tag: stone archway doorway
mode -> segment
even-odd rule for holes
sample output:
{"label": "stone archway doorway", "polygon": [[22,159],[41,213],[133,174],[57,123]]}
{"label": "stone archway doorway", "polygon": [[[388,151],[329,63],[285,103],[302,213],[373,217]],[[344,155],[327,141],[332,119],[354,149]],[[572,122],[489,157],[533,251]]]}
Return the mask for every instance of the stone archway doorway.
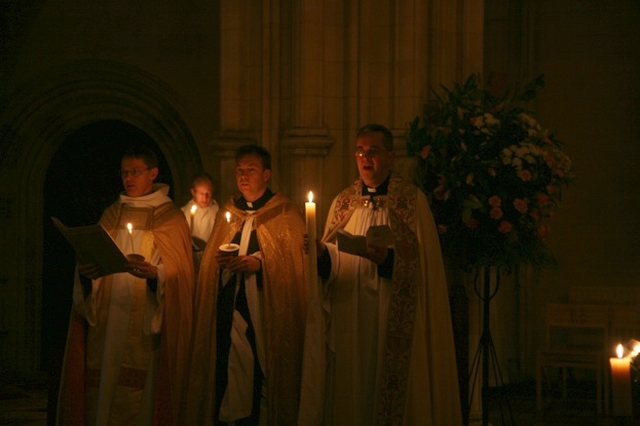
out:
{"label": "stone archway doorway", "polygon": [[150,147],[158,154],[160,174],[156,182],[168,183],[173,189],[173,177],[164,155],[151,137],[133,125],[117,120],[104,120],[85,125],[68,136],[55,153],[48,168],[44,184],[43,229],[43,256],[41,362],[40,369],[48,373],[49,387],[48,418],[54,420],[62,358],[64,353],[71,303],[75,257],[72,249],[52,224],[51,216],[57,217],[69,226],[94,224],[98,221],[103,210],[117,198],[122,189],[122,182],[117,174],[122,153],[132,144],[142,144]]}

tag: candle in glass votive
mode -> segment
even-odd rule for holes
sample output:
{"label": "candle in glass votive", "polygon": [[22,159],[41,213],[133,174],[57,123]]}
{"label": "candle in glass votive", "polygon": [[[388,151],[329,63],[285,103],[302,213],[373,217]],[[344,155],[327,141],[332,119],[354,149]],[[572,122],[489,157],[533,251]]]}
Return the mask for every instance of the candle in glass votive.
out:
{"label": "candle in glass votive", "polygon": [[630,364],[630,359],[627,357],[623,357],[623,347],[620,343],[616,348],[617,357],[611,357],[610,360],[613,414],[619,416],[630,416],[633,414],[632,403],[631,373]]}

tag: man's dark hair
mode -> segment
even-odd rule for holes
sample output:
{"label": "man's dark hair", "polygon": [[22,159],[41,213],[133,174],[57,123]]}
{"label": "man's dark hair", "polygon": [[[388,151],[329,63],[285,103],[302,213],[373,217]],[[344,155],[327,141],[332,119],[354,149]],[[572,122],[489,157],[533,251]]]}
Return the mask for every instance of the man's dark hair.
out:
{"label": "man's dark hair", "polygon": [[146,146],[142,145],[134,145],[127,149],[124,153],[122,158],[135,158],[142,159],[149,168],[158,168],[158,159],[156,153],[150,148]]}
{"label": "man's dark hair", "polygon": [[271,170],[271,154],[264,148],[260,146],[251,144],[239,147],[236,151],[236,157],[235,155],[236,162],[245,156],[249,155],[253,155],[259,157],[265,170]]}
{"label": "man's dark hair", "polygon": [[383,135],[383,143],[385,148],[389,151],[394,151],[394,140],[392,132],[384,125],[376,124],[368,124],[363,126],[359,129],[357,133],[357,137],[372,133],[378,132]]}

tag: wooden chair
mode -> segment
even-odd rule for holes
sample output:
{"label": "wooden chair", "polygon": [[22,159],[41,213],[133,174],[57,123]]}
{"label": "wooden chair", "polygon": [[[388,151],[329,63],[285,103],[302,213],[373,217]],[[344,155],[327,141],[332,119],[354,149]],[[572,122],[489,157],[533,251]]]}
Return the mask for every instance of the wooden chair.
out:
{"label": "wooden chair", "polygon": [[544,367],[553,367],[561,369],[562,379],[562,396],[565,400],[567,396],[567,369],[573,369],[594,370],[596,377],[597,412],[602,414],[603,400],[605,412],[609,412],[609,375],[607,366],[610,342],[609,335],[609,305],[594,305],[563,303],[547,304],[545,320],[545,346],[537,352],[536,379],[537,405],[538,410],[542,410],[542,379]]}

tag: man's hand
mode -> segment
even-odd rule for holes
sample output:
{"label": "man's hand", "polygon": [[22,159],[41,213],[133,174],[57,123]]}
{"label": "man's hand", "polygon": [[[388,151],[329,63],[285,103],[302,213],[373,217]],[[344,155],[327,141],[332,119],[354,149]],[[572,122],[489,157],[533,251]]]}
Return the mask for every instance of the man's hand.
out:
{"label": "man's hand", "polygon": [[366,252],[361,254],[361,256],[370,260],[376,264],[376,265],[380,265],[384,263],[388,255],[389,250],[387,246],[383,246],[375,244],[368,244]]}
{"label": "man's hand", "polygon": [[238,252],[237,250],[232,252],[228,251],[218,250],[216,253],[215,258],[221,269],[226,269],[229,261],[234,258],[237,257]]}
{"label": "man's hand", "polygon": [[101,268],[99,264],[87,264],[77,263],[78,272],[80,275],[90,279],[96,279],[104,275]]}
{"label": "man's hand", "polygon": [[[326,244],[320,240],[316,238],[316,250],[317,256],[319,259],[326,249]],[[305,253],[308,254],[308,246],[309,248],[308,235],[304,233],[304,240],[303,245]]]}
{"label": "man's hand", "polygon": [[254,256],[248,255],[244,255],[240,256],[233,256],[228,259],[225,264],[224,268],[228,270],[233,273],[246,272],[256,272],[260,271],[261,267],[261,260]]}
{"label": "man's hand", "polygon": [[129,258],[129,261],[124,265],[125,271],[139,278],[150,279],[157,279],[157,274],[158,268],[146,261]]}

